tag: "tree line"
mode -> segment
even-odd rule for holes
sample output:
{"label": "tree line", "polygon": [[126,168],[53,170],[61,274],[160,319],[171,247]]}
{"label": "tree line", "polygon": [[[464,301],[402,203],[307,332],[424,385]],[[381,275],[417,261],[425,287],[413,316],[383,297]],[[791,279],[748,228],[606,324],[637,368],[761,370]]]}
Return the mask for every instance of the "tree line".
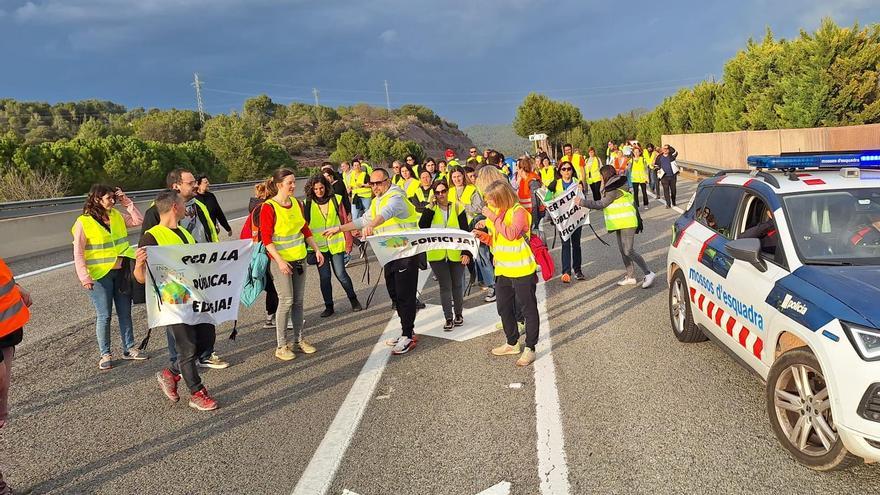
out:
{"label": "tree line", "polygon": [[411,125],[458,127],[438,117],[430,108],[418,105],[405,105],[392,111],[363,104],[335,108],[297,103],[282,106],[263,95],[246,100],[240,112],[208,116],[203,123],[198,113],[190,110],[128,109],[113,102],[93,100],[54,104],[0,99],[0,199],[5,201],[85,193],[94,182],[105,182],[131,190],[161,187],[166,173],[175,167],[185,167],[208,176],[215,182],[240,181],[264,177],[276,167],[291,167],[303,174],[315,173],[315,168],[303,166],[294,158],[303,154],[324,158],[332,152],[331,160],[342,161],[359,154],[376,164],[411,154],[423,159],[424,151],[419,144],[398,138]]}
{"label": "tree line", "polygon": [[672,134],[856,125],[880,122],[880,25],[842,27],[825,18],[814,34],[803,31],[793,40],[776,39],[768,28],[762,40],[749,39],[745,48],[727,61],[720,81],[704,81],[666,98],[653,110],[637,109],[604,119],[584,120],[576,107],[564,102],[557,102],[538,94],[529,94],[517,111],[514,128],[523,137],[536,132],[546,132],[557,145],[562,141],[570,142],[584,151],[591,145],[603,156],[608,141],[620,142],[634,138],[643,143],[659,143],[663,134]]}

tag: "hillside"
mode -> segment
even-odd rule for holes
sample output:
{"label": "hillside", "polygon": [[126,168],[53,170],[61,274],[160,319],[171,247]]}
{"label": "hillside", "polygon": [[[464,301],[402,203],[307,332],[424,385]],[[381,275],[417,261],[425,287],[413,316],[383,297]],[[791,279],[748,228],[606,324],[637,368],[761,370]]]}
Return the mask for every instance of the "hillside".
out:
{"label": "hillside", "polygon": [[[361,153],[373,164],[387,163],[411,153],[419,157],[442,157],[446,148],[452,148],[462,157],[473,143],[456,125],[439,117],[430,108],[409,104],[392,110],[361,104],[334,108],[296,103],[282,106],[264,95],[246,100],[240,113],[207,115],[203,124],[197,112],[190,110],[129,109],[113,102],[93,100],[54,104],[0,99],[0,201],[83,193],[95,182],[107,182],[127,189],[160,187],[165,174],[174,167],[186,167],[209,176],[214,181],[237,181],[265,177],[271,170],[283,166],[298,168],[305,174],[325,160],[340,162]],[[47,188],[47,182],[58,186]]]}
{"label": "hillside", "polygon": [[511,125],[474,125],[464,129],[465,133],[475,144],[479,149],[491,148],[501,152],[507,156],[518,156],[527,150],[532,150],[532,145],[528,140],[517,135]]}

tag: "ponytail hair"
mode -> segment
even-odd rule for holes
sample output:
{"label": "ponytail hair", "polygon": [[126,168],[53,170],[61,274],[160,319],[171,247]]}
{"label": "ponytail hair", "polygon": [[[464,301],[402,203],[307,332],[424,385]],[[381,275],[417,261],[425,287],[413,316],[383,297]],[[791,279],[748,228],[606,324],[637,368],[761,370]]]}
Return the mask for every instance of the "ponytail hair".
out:
{"label": "ponytail hair", "polygon": [[263,183],[270,198],[278,194],[278,186],[287,176],[294,175],[294,171],[287,168],[279,168]]}

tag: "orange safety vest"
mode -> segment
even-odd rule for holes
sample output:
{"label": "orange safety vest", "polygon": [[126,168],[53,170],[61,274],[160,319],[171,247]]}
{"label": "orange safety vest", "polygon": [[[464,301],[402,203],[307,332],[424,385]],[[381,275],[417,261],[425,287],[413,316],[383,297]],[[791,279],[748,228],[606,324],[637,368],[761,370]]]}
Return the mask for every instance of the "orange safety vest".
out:
{"label": "orange safety vest", "polygon": [[613,164],[615,168],[618,175],[625,175],[629,164],[629,157],[621,155],[614,159]]}
{"label": "orange safety vest", "polygon": [[16,284],[11,271],[2,259],[0,259],[0,338],[4,337],[23,327],[29,319],[30,315],[29,309],[25,305],[20,292]]}

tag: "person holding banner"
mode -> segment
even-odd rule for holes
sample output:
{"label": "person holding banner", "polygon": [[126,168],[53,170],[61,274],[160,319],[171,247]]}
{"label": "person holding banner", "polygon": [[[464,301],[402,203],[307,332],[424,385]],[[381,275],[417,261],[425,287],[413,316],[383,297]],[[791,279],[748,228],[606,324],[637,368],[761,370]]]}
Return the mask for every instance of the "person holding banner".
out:
{"label": "person holding banner", "polygon": [[[488,185],[483,195],[487,205],[483,210],[495,263],[497,308],[506,338],[505,344],[492,349],[493,356],[520,355],[516,366],[528,366],[534,362],[539,333],[539,316],[536,297],[537,265],[528,242],[531,220],[529,212],[520,204],[514,191],[506,181],[495,181]],[[517,305],[525,317],[526,340],[524,349],[520,347],[519,340],[520,335],[516,319]]]}
{"label": "person holding banner", "polygon": [[301,351],[307,354],[316,352],[316,348],[303,339],[303,310],[306,275],[305,266],[308,245],[315,253],[316,262],[320,267],[324,262],[324,257],[314,238],[303,213],[303,207],[293,195],[295,190],[295,178],[293,170],[282,168],[275,171],[265,183],[270,193],[274,193],[272,197],[266,201],[260,212],[260,237],[272,261],[270,269],[279,300],[275,321],[276,335],[276,343],[275,358],[286,361],[293,360],[295,355],[287,334],[288,324],[292,323],[294,341]]}
{"label": "person holding banner", "polygon": [[[572,233],[570,237],[562,242],[562,272],[561,279],[562,283],[570,283],[572,268],[577,280],[585,280],[585,277],[581,270],[582,253],[581,252],[581,237],[582,227],[578,227]],[[560,195],[577,182],[574,176],[574,168],[571,162],[565,161],[560,164],[560,171],[561,177],[553,182],[548,189],[556,197]],[[580,182],[581,194],[583,190],[583,184]]]}
{"label": "person holding banner", "polygon": [[[127,227],[136,227],[142,224],[143,217],[131,199],[120,189],[101,184],[94,184],[91,189],[83,207],[83,214],[77,218],[72,228],[74,263],[82,287],[86,289],[96,311],[96,332],[100,355],[98,369],[104,371],[112,368],[110,333],[113,308],[115,304],[123,351],[123,360],[145,360],[149,356],[136,348],[131,315],[132,295],[129,264],[134,261],[135,251],[129,244]],[[119,212],[114,206],[118,203],[127,210],[123,213]]]}
{"label": "person holding banner", "polygon": [[[198,369],[197,362],[200,356],[214,347],[216,336],[214,324],[200,324],[192,325],[179,323],[156,328],[165,330],[170,336],[169,342],[173,342],[175,359],[169,367],[157,372],[157,379],[161,389],[168,399],[174,402],[179,401],[177,385],[182,376],[191,393],[189,405],[198,410],[205,411],[217,409],[219,404],[208,393],[202,382]],[[188,230],[179,224],[186,214],[185,198],[175,190],[167,190],[159,193],[153,205],[159,217],[159,223],[142,234],[136,254],[134,278],[143,285],[148,280],[146,275],[148,262],[146,246],[161,246],[185,244],[196,244],[195,240]]]}
{"label": "person holding banner", "polygon": [[[464,267],[469,264],[473,253],[456,250],[432,250],[427,252],[427,259],[438,281],[440,288],[441,303],[446,321],[443,330],[450,331],[455,326],[463,326]],[[460,205],[449,201],[450,187],[444,182],[436,182],[433,187],[434,196],[429,207],[425,208],[418,223],[419,229],[436,228],[452,228],[467,231],[468,221],[464,208]]]}
{"label": "person holding banner", "polygon": [[[331,280],[331,271],[342,286],[350,302],[353,312],[361,311],[362,307],[355,292],[352,281],[345,268],[343,256],[346,250],[346,242],[345,235],[341,233],[331,236],[323,235],[327,228],[344,224],[348,218],[348,212],[342,207],[341,196],[333,195],[328,183],[323,176],[316,176],[309,180],[306,186],[306,198],[304,212],[305,219],[311,230],[316,244],[321,248],[321,253],[326,262],[318,266],[321,291],[326,309],[319,316],[328,317],[334,314],[334,305]],[[309,247],[310,258],[314,251]]]}
{"label": "person holding banner", "polygon": [[[402,189],[390,183],[390,178],[386,169],[376,168],[371,175],[369,184],[375,197],[370,209],[364,216],[346,224],[326,229],[323,235],[331,236],[341,232],[360,230],[363,237],[368,237],[374,234],[384,234],[416,230],[418,218],[415,208],[407,199]],[[385,264],[383,268],[388,292],[390,299],[396,302],[396,310],[401,322],[402,335],[398,338],[388,340],[386,344],[393,346],[392,354],[399,355],[407,353],[417,345],[414,339],[414,324],[417,308],[418,271],[426,265],[424,253],[396,259]]]}
{"label": "person holding banner", "polygon": [[[195,196],[197,183],[192,173],[186,169],[178,168],[169,172],[166,177],[166,185],[169,190],[176,190],[184,200],[186,210],[184,216],[180,221],[180,226],[187,230],[197,243],[218,242],[216,228],[208,210]],[[214,351],[213,344],[199,359],[198,366],[215,369],[226,369],[230,364],[222,360]],[[159,213],[154,203],[145,213],[142,228],[142,235],[161,221]],[[174,351],[176,347],[173,334],[167,330],[166,335],[169,352],[169,359],[172,364],[178,359]]]}
{"label": "person holding banner", "polygon": [[582,198],[578,201],[580,206],[596,210],[603,210],[607,232],[615,232],[619,248],[626,270],[626,276],[616,284],[620,286],[635,285],[637,281],[634,275],[634,262],[643,270],[645,277],[642,284],[642,288],[650,288],[655,278],[655,274],[650,270],[642,257],[633,249],[635,235],[641,231],[641,219],[633,201],[633,195],[628,191],[626,175],[617,175],[615,168],[609,164],[601,168],[604,186],[601,201],[596,201]]}

